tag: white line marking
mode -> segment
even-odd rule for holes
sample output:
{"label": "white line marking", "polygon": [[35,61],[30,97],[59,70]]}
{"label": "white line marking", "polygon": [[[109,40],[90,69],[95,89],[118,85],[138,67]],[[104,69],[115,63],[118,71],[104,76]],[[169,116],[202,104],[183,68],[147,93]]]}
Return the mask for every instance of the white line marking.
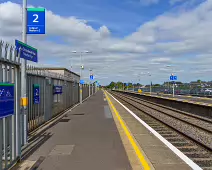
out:
{"label": "white line marking", "polygon": [[200,167],[189,158],[185,155],[179,150],[164,138],[157,132],[153,129],[147,124],[136,115],[130,110],[120,102],[117,99],[107,92],[109,95],[123,107],[136,119],[151,132],[160,140],[170,149],[177,155],[187,164],[193,169],[196,170],[202,170],[202,168]]}

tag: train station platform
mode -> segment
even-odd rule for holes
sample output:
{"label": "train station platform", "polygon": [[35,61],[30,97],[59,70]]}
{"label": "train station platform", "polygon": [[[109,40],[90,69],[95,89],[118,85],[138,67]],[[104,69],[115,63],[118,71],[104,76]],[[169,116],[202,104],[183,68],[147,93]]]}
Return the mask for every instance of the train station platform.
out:
{"label": "train station platform", "polygon": [[144,170],[142,169],[173,170],[177,169],[186,170],[191,169],[185,162],[174,153],[140,123],[125,109],[107,93],[99,90],[97,93],[89,98],[77,107],[67,112],[64,117],[59,120],[56,124],[43,133],[48,135],[48,139],[27,157],[23,161],[16,169],[21,170],[29,169],[30,170],[65,170],[69,169],[78,170]]}
{"label": "train station platform", "polygon": [[50,136],[43,144],[20,165],[18,169],[26,169],[27,166],[29,169],[46,170],[68,170],[66,169],[75,170],[130,170],[132,169],[115,123],[109,108],[107,101],[104,101],[103,92],[99,91],[88,99],[81,105],[70,111],[55,125],[44,132]]}
{"label": "train station platform", "polygon": [[159,94],[155,93],[152,93],[151,95],[156,97],[160,96],[158,97],[162,97],[168,99],[172,99],[170,100],[174,99],[174,100],[186,102],[191,103],[198,105],[212,106],[212,98],[206,97],[191,96],[189,95],[174,95],[174,96],[171,94],[157,93]]}

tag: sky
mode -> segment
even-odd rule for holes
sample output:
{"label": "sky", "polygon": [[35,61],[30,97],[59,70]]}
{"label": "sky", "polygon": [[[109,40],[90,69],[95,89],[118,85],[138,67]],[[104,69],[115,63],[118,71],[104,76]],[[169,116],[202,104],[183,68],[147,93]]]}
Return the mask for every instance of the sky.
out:
{"label": "sky", "polygon": [[[140,83],[144,84],[155,83],[162,83],[169,80],[171,73],[178,76],[178,80],[184,82],[188,82],[199,79],[204,80],[212,80],[212,30],[212,0],[107,0],[65,0],[61,1],[57,0],[28,0],[28,7],[44,7],[46,10],[46,35],[27,35],[27,43],[31,46],[38,49],[38,63],[27,63],[41,67],[65,67],[79,74],[80,70],[80,52],[82,52],[82,61],[84,68],[82,75],[86,82],[89,78],[89,69],[93,70],[94,77],[103,85],[107,85],[112,81],[120,81],[137,83],[140,78]],[[21,40],[22,24],[22,0],[14,0],[10,1],[0,0],[0,39],[13,45],[16,39]],[[92,53],[84,53],[89,50]],[[78,53],[71,53],[74,51]]]}

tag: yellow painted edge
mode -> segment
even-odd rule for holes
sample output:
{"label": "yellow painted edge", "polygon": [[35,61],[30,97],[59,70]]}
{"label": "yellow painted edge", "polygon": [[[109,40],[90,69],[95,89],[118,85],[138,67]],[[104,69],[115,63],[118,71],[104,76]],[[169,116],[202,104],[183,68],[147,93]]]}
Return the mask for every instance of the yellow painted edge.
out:
{"label": "yellow painted edge", "polygon": [[120,115],[113,104],[112,103],[110,99],[106,93],[104,92],[108,101],[108,102],[116,115],[116,116],[120,123],[123,129],[131,144],[133,148],[136,153],[137,157],[138,155],[139,160],[141,163],[144,169],[145,170],[150,170],[150,166],[149,165],[145,159],[145,158],[142,154],[139,148],[133,138],[125,124]]}
{"label": "yellow painted edge", "polygon": [[183,102],[190,102],[187,100],[183,100]]}
{"label": "yellow painted edge", "polygon": [[28,98],[27,97],[23,97],[22,99],[21,97],[21,106],[27,106],[28,104]]}

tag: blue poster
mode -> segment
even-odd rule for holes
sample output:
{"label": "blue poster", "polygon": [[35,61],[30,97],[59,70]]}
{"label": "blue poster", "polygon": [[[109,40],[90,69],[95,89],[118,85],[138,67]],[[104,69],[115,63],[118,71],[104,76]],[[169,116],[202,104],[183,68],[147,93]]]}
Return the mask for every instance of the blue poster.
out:
{"label": "blue poster", "polygon": [[0,83],[0,118],[3,118],[8,116],[14,114],[14,84],[2,83]]}
{"label": "blue poster", "polygon": [[62,94],[62,86],[54,86],[53,93],[56,94]]}
{"label": "blue poster", "polygon": [[38,84],[34,84],[33,87],[33,103],[35,104],[39,104],[40,102],[40,86]]}

